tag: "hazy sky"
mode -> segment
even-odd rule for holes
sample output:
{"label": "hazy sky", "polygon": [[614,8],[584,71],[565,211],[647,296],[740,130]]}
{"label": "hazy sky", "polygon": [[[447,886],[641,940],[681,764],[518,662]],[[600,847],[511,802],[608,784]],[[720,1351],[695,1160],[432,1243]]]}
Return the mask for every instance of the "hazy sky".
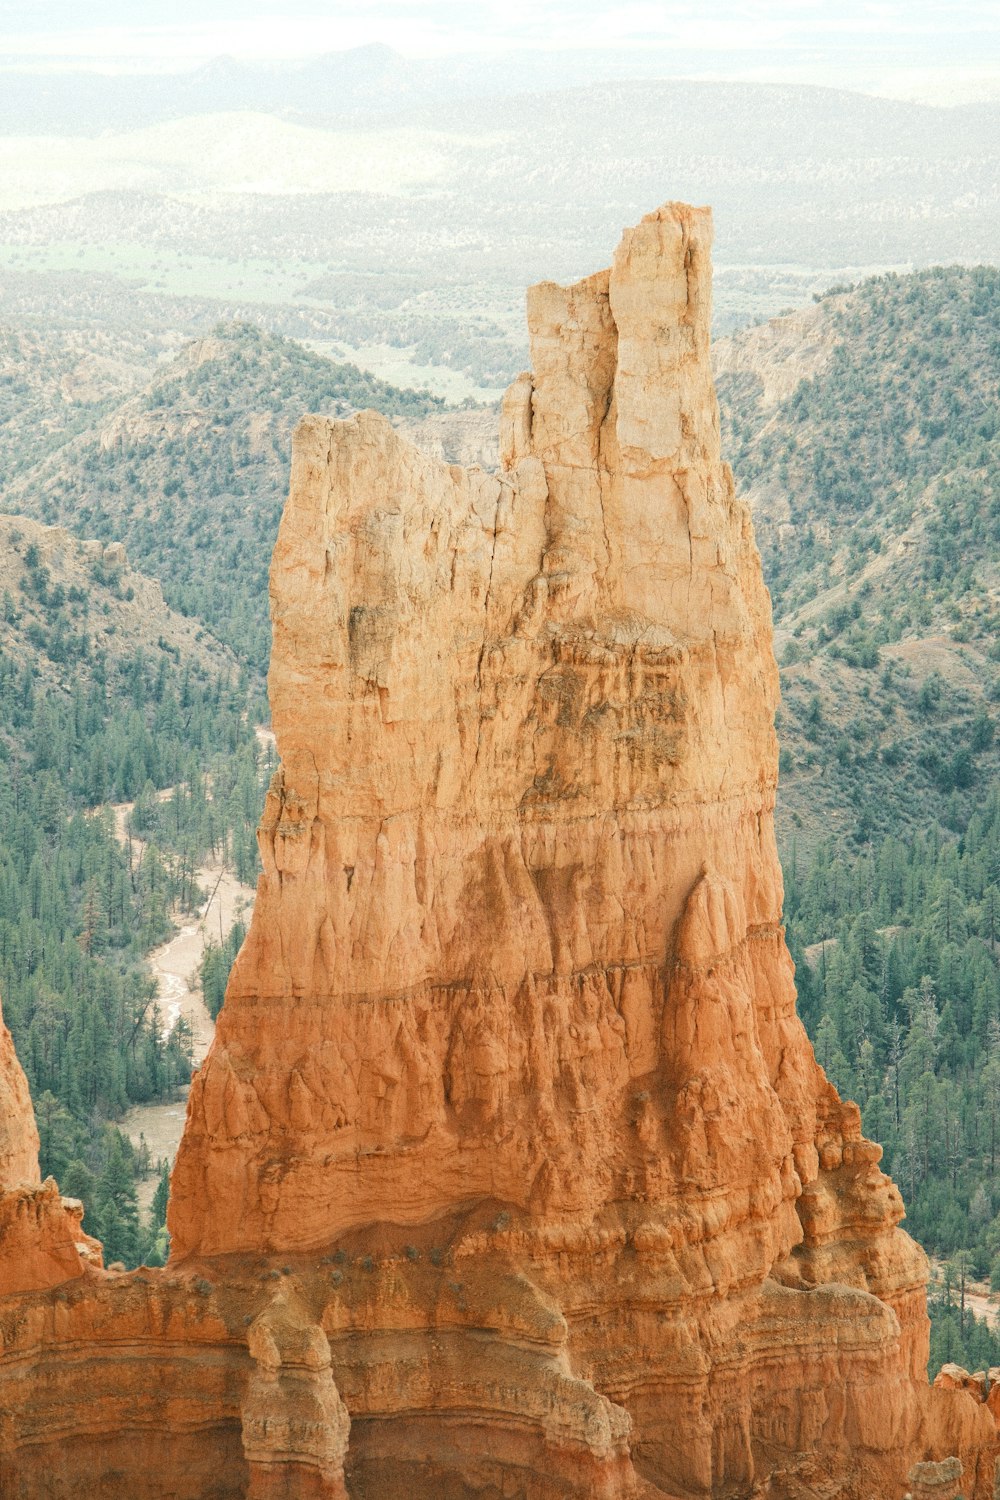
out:
{"label": "hazy sky", "polygon": [[612,4],[583,0],[354,0],[354,4],[261,0],[13,0],[0,0],[0,51],[10,56],[119,57],[192,60],[225,52],[246,57],[297,56],[380,40],[410,54],[424,56],[505,48],[656,47],[770,54],[832,47],[897,44],[905,54],[931,55],[937,45],[987,66],[1000,60],[1000,7],[995,0],[885,0],[876,4],[853,0],[703,0],[699,3],[647,3],[643,0]]}
{"label": "hazy sky", "polygon": [[226,53],[248,60],[292,60],[379,41],[415,58],[474,52],[495,59],[516,49],[586,51],[594,56],[611,51],[635,60],[636,72],[701,76],[739,76],[836,83],[888,93],[990,97],[1000,95],[1000,3],[996,0],[717,0],[625,1],[613,5],[592,0],[356,0],[349,4],[316,0],[0,0],[0,62],[31,67],[184,68]]}

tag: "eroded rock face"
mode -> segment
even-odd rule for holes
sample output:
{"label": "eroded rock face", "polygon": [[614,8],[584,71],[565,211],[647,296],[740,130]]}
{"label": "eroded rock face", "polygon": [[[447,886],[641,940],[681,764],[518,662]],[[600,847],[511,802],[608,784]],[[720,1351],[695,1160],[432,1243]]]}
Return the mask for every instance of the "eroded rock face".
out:
{"label": "eroded rock face", "polygon": [[0,1192],[5,1193],[13,1188],[34,1186],[40,1182],[38,1159],[39,1140],[27,1080],[15,1052],[12,1038],[0,1014]]}
{"label": "eroded rock face", "polygon": [[[174,1184],[170,1219],[175,1255],[321,1251],[389,1224],[462,1266],[463,1285],[491,1287],[491,1328],[500,1345],[519,1341],[518,1296],[499,1294],[505,1277],[525,1277],[557,1321],[547,1336],[552,1355],[615,1407],[592,1459],[617,1494],[626,1443],[643,1479],[672,1494],[747,1493],[776,1467],[788,1494],[824,1475],[832,1493],[899,1492],[923,1426],[924,1257],[897,1228],[903,1208],[856,1116],[825,1081],[794,1011],[793,976],[780,925],[781,882],[772,829],[777,685],[768,604],[748,517],[722,461],[709,361],[709,214],[670,205],[626,233],[611,269],[568,288],[545,283],[528,294],[533,373],[519,378],[503,403],[500,476],[446,467],[421,455],[372,412],[341,423],[308,418],[296,434],[291,492],[273,562],[272,716],[282,761],[260,829],[265,875],[210,1058],[197,1080]],[[388,1292],[368,1315],[373,1336],[399,1332]],[[412,1290],[406,1322],[434,1325],[425,1295]],[[985,1412],[954,1445],[993,1439]],[[423,1437],[408,1456],[418,1486]],[[333,1364],[351,1363],[332,1329]]]}
{"label": "eroded rock face", "polygon": [[[210,1054],[195,1081],[171,1195],[172,1264],[164,1274],[100,1279],[33,1309],[7,1347],[24,1389],[27,1350],[47,1373],[48,1426],[64,1435],[78,1422],[72,1381],[56,1379],[67,1343],[90,1349],[117,1438],[51,1453],[25,1415],[0,1425],[0,1450],[23,1491],[46,1469],[72,1495],[74,1451],[87,1454],[91,1494],[441,1500],[638,1500],[744,1496],[900,1500],[910,1485],[989,1500],[997,1433],[981,1389],[927,1387],[926,1260],[898,1226],[903,1207],[859,1121],[819,1070],[796,1013],[772,823],[777,761],[769,606],[749,521],[722,460],[708,359],[710,215],[670,204],[625,234],[610,272],[528,294],[533,366],[503,403],[500,475],[448,466],[417,451],[376,414],[301,423],[273,570],[272,714],[281,760],[260,829],[265,874]],[[176,1432],[179,1458],[151,1490],[124,1451]]]}
{"label": "eroded rock face", "polygon": [[[340,423],[308,418],[296,435],[291,495],[274,558],[272,708],[283,769],[264,811],[262,908],[238,963],[214,1054],[198,1080],[173,1192],[172,1234],[177,1253],[321,1248],[346,1229],[384,1217],[421,1222],[489,1196],[540,1221],[578,1223],[638,1195],[673,1201],[690,1171],[710,1175],[716,1204],[731,1189],[763,1228],[766,1266],[798,1239],[790,1130],[814,1153],[814,1065],[791,1009],[786,1091],[802,1118],[789,1127],[753,1013],[753,985],[717,982],[703,1020],[694,1026],[692,979],[711,960],[744,966],[763,942],[779,952],[780,875],[764,817],[773,798],[775,677],[766,600],[749,524],[721,461],[708,361],[708,218],[684,212],[648,220],[624,239],[614,269],[569,289],[544,284],[528,297],[536,374],[518,381],[504,405],[504,474],[448,469],[411,448],[374,412]],[[717,1140],[682,1139],[676,1126],[707,1062],[731,1073],[716,1106]],[[728,1109],[764,1128],[729,1130]],[[750,1180],[765,1209],[758,1214],[744,1201]]]}
{"label": "eroded rock face", "polygon": [[38,1160],[39,1140],[26,1077],[14,1051],[13,1042],[0,1011],[0,1296],[47,1289],[82,1275],[86,1264],[101,1265],[100,1246],[82,1231],[83,1206],[75,1200],[61,1198],[54,1180],[41,1183]]}

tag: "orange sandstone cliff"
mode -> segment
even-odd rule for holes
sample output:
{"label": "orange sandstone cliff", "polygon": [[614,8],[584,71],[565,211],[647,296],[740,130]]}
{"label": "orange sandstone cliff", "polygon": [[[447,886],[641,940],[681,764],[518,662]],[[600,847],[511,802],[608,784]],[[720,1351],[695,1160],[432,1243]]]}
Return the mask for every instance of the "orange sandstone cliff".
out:
{"label": "orange sandstone cliff", "polygon": [[[372,411],[339,423],[310,416],[296,432],[291,489],[272,566],[272,714],[281,760],[259,830],[264,869],[250,933],[234,969],[213,1048],[194,1082],[170,1197],[171,1266],[116,1278],[90,1265],[6,1288],[0,1308],[0,1495],[570,1500],[723,1497],[991,1500],[998,1438],[984,1386],[960,1375],[927,1387],[926,1259],[898,1226],[903,1206],[857,1116],[824,1079],[796,1014],[772,821],[777,764],[770,612],[748,516],[722,460],[709,362],[710,214],[670,204],[625,233],[611,269],[566,289],[547,282],[528,293],[533,373],[519,377],[503,402],[500,475],[447,466],[420,453]],[[30,1131],[7,1049],[0,1172],[29,1175]]]}

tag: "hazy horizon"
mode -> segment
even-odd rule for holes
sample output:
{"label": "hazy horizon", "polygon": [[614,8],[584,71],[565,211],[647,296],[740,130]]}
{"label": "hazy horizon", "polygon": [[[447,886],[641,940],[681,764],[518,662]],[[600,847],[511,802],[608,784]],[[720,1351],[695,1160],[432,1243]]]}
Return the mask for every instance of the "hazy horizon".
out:
{"label": "hazy horizon", "polygon": [[72,70],[136,72],[189,71],[224,56],[248,65],[293,64],[380,44],[414,63],[454,60],[495,70],[525,62],[551,62],[551,85],[610,77],[676,77],[815,84],[938,102],[1000,97],[1000,8],[987,3],[845,3],[832,8],[816,0],[709,0],[705,5],[626,3],[609,10],[595,0],[487,1],[474,7],[451,0],[373,0],[364,6],[277,4],[265,0],[151,1],[140,10],[119,0],[95,0],[84,13],[64,0],[5,0],[0,6],[0,67],[53,72]]}

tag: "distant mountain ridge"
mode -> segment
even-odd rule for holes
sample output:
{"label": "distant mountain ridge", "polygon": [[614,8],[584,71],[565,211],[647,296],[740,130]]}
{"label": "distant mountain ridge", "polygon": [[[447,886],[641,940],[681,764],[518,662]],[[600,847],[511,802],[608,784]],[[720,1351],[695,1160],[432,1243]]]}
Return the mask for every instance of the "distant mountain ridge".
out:
{"label": "distant mountain ridge", "polygon": [[[135,128],[191,113],[248,109],[354,123],[455,100],[508,98],[618,82],[732,80],[749,81],[759,76],[759,58],[749,68],[746,50],[666,46],[490,50],[437,57],[411,57],[384,43],[374,42],[297,60],[247,61],[223,54],[194,67],[168,72],[65,68],[47,71],[0,65],[0,134],[82,133]],[[898,82],[907,65],[898,40],[880,57],[877,37],[870,35],[864,57],[838,57],[834,37],[826,38],[828,69],[817,72],[814,53],[787,54],[775,76],[814,80],[805,85],[880,96],[880,81],[890,74]],[[941,67],[940,51],[925,45],[923,58],[909,57],[909,67]]]}
{"label": "distant mountain ridge", "polygon": [[[381,94],[394,108],[344,115],[343,58],[330,62],[331,81],[310,84],[295,109],[241,92],[186,97],[160,118],[118,119],[102,134],[87,131],[77,110],[74,136],[25,134],[25,113],[0,138],[0,306],[144,326],[151,296],[174,310],[175,326],[193,333],[191,299],[206,299],[265,324],[277,314],[318,322],[356,358],[365,349],[411,351],[414,365],[462,372],[476,391],[497,390],[523,365],[522,288],[544,277],[571,281],[608,255],[617,227],[667,199],[712,203],[715,219],[716,329],[723,332],[797,305],[838,279],[947,261],[1000,260],[1000,106],[939,108],[806,85],[619,79],[554,90],[511,67],[503,90],[410,99],[387,85]],[[394,302],[368,296],[374,278],[405,287]],[[398,61],[377,58],[358,67],[393,76]],[[149,100],[168,84],[153,80]]]}
{"label": "distant mountain ridge", "polygon": [[191,69],[169,72],[104,71],[75,69],[41,72],[0,65],[0,134],[93,134],[108,130],[133,129],[189,114],[248,110],[350,123],[458,101],[541,94],[602,84],[670,79],[696,81],[703,75],[741,77],[737,55],[707,49],[699,67],[692,55],[665,48],[627,49],[526,50],[414,58],[381,43],[372,43],[293,62],[248,62],[223,54]]}
{"label": "distant mountain ridge", "polygon": [[418,70],[387,46],[373,45],[324,56],[296,67],[252,66],[223,55],[191,71],[111,74],[78,70],[43,75],[12,69],[0,69],[0,132],[12,134],[95,134],[101,131],[137,128],[190,114],[246,109],[282,113],[302,112],[318,96],[332,99],[335,113],[349,116],[358,109],[397,108],[426,96],[417,84]]}

